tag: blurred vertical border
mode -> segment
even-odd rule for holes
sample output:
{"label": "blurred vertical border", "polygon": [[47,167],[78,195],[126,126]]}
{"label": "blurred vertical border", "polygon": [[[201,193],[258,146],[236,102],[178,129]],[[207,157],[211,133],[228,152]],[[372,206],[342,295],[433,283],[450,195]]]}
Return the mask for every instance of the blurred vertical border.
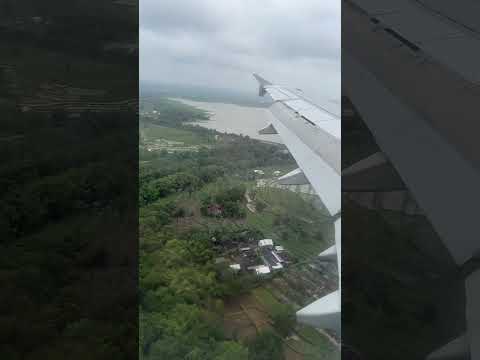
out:
{"label": "blurred vertical border", "polygon": [[138,217],[137,192],[138,168],[138,2],[129,0],[69,1],[0,0],[0,34],[1,40],[0,75],[0,280],[2,291],[0,306],[0,352],[2,359],[135,359],[138,355],[137,247]]}
{"label": "blurred vertical border", "polygon": [[478,257],[480,246],[477,233],[480,173],[478,106],[480,98],[479,84],[480,76],[480,22],[478,16],[480,4],[467,0],[453,2],[441,0],[342,0],[342,185],[343,207],[342,336],[345,358],[374,359],[474,359],[479,357],[480,315],[478,299],[480,291]]}

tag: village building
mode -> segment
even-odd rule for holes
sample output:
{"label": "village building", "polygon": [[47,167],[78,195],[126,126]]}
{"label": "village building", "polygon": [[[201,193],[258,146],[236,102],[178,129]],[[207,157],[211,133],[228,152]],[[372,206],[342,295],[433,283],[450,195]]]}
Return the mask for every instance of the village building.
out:
{"label": "village building", "polygon": [[237,272],[241,270],[241,265],[239,264],[233,264],[229,265],[230,268],[231,269]]}
{"label": "village building", "polygon": [[261,257],[263,261],[265,266],[267,266],[273,270],[276,270],[284,268],[283,267],[281,259],[278,256],[273,250],[267,248],[263,248],[261,252]]}
{"label": "village building", "polygon": [[253,244],[254,239],[249,239],[249,242],[242,243],[238,248],[238,255],[231,259],[237,263],[230,265],[231,269],[236,271],[245,270],[252,271],[257,275],[262,275],[282,269],[290,263],[288,253],[283,246],[275,246],[273,239],[261,239],[256,242],[256,244]]}
{"label": "village building", "polygon": [[279,263],[275,263],[277,264],[271,266],[272,270],[278,270],[283,269],[283,265]]}
{"label": "village building", "polygon": [[283,263],[284,261],[279,255],[279,254],[274,251],[271,251],[271,253],[275,259],[276,259],[278,263]]}
{"label": "village building", "polygon": [[241,264],[242,268],[250,270],[254,270],[256,266],[261,265],[261,260],[255,252],[255,251],[251,249],[247,251],[243,251],[241,254],[241,257],[239,261]]}
{"label": "village building", "polygon": [[255,267],[255,271],[257,275],[265,275],[270,273],[271,272],[269,267],[264,265],[260,265]]}
{"label": "village building", "polygon": [[273,246],[273,240],[271,239],[263,239],[259,241],[258,244],[259,247]]}

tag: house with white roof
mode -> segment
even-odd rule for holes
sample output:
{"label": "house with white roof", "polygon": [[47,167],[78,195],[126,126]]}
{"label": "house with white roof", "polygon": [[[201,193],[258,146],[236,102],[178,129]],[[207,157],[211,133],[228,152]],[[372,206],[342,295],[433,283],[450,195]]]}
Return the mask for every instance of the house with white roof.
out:
{"label": "house with white roof", "polygon": [[257,275],[262,275],[269,274],[270,272],[270,268],[268,266],[264,265],[260,265],[255,267],[255,271]]}
{"label": "house with white roof", "polygon": [[259,247],[269,246],[273,246],[273,240],[271,239],[263,239],[259,241],[258,244]]}

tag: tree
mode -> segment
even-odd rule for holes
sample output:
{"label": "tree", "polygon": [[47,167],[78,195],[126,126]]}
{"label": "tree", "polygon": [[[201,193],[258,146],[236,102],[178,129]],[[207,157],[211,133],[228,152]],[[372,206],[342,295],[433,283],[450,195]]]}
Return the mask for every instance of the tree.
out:
{"label": "tree", "polygon": [[213,360],[248,360],[248,349],[236,342],[230,341],[220,343],[217,347]]}
{"label": "tree", "polygon": [[291,306],[287,304],[280,304],[274,308],[272,312],[272,316],[273,324],[275,328],[280,334],[284,336],[288,336],[293,328],[296,322],[295,312]]}
{"label": "tree", "polygon": [[211,241],[208,237],[203,236],[202,232],[197,234],[191,237],[188,241],[188,248],[190,252],[192,258],[195,263],[200,264],[205,264],[212,260],[214,256],[214,251],[213,253]]}
{"label": "tree", "polygon": [[156,360],[157,359],[183,360],[185,355],[189,349],[189,347],[179,339],[170,335],[169,337],[165,337],[158,340],[152,344],[148,352],[148,359]]}
{"label": "tree", "polygon": [[284,360],[283,351],[283,346],[282,339],[275,334],[271,331],[264,331],[257,336],[249,345],[249,360]]}
{"label": "tree", "polygon": [[223,167],[216,165],[208,165],[208,166],[200,168],[199,172],[198,174],[200,179],[205,183],[209,183],[224,175],[225,171]]}
{"label": "tree", "polygon": [[268,205],[267,204],[266,202],[260,199],[259,199],[255,201],[255,206],[257,211],[260,212],[261,212],[266,209]]}
{"label": "tree", "polygon": [[173,213],[173,217],[178,218],[182,218],[186,216],[186,212],[185,208],[181,207],[177,207]]}

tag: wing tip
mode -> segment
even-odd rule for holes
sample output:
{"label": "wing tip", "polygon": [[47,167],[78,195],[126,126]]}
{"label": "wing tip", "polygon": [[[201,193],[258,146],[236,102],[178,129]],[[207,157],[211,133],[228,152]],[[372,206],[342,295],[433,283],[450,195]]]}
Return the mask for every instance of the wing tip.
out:
{"label": "wing tip", "polygon": [[258,82],[263,86],[264,85],[271,85],[273,84],[256,73],[253,73],[253,75]]}

